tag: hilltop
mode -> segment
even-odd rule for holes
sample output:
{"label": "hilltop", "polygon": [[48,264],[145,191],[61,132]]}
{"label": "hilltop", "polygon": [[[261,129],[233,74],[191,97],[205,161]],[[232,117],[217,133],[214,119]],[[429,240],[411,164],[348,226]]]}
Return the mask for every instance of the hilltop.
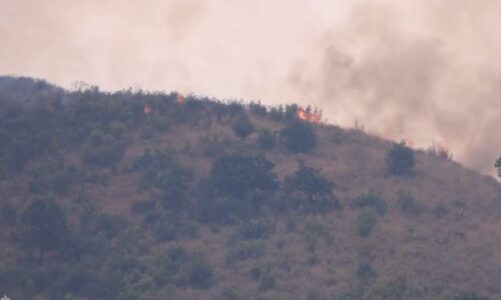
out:
{"label": "hilltop", "polygon": [[103,92],[92,86],[69,92],[38,79],[0,77],[0,240],[0,293],[15,299],[324,299],[446,299],[456,300],[498,299],[501,292],[501,217],[501,187],[494,179],[463,167],[440,148],[410,149],[406,145],[372,136],[359,129],[349,129],[322,123],[321,112],[293,105],[268,107],[257,103],[224,102],[199,96],[137,91]]}

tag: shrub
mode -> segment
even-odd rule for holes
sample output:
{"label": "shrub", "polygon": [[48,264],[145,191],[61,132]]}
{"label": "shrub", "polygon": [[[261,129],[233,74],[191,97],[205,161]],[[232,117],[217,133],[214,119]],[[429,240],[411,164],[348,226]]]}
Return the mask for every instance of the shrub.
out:
{"label": "shrub", "polygon": [[143,214],[154,209],[156,205],[156,200],[152,199],[144,201],[134,201],[131,208],[132,211],[137,214]]}
{"label": "shrub", "polygon": [[173,167],[164,175],[158,178],[158,183],[157,187],[161,190],[161,203],[164,208],[172,210],[179,210],[189,207],[189,196],[190,187],[193,176],[190,170],[180,167]]}
{"label": "shrub", "polygon": [[233,124],[232,128],[236,136],[240,137],[240,138],[244,139],[248,136],[253,133],[255,129],[254,126],[250,120],[246,117],[243,117]]}
{"label": "shrub", "polygon": [[227,263],[231,264],[238,261],[251,260],[257,259],[263,256],[265,252],[265,245],[260,241],[242,241],[233,245],[227,252],[225,258]]}
{"label": "shrub", "polygon": [[386,202],[383,197],[379,194],[374,192],[368,192],[370,193],[365,193],[356,198],[353,203],[353,206],[359,208],[371,207],[374,208],[379,215],[384,215],[387,211],[388,207]]}
{"label": "shrub", "polygon": [[258,135],[258,141],[261,148],[265,150],[269,150],[274,148],[276,144],[276,142],[275,135],[268,130],[267,129],[263,129],[265,130],[260,131]]}
{"label": "shrub", "polygon": [[39,258],[38,263],[42,265],[44,258],[45,251],[58,250],[63,247],[69,234],[67,227],[66,215],[61,207],[57,204],[52,202],[38,201],[34,201],[25,209],[22,215],[22,220],[23,224],[22,231],[22,240],[27,247],[37,249],[39,252]]}
{"label": "shrub", "polygon": [[133,163],[133,169],[138,171],[157,170],[161,170],[169,168],[173,165],[173,161],[175,154],[175,150],[169,150],[165,151],[157,149],[146,149],[143,154],[135,159]]}
{"label": "shrub", "polygon": [[400,208],[402,212],[409,216],[414,216],[414,217],[418,216],[424,211],[424,207],[421,204],[416,201],[414,197],[410,194],[405,193],[400,195],[399,204],[400,204]]}
{"label": "shrub", "polygon": [[495,168],[496,167],[498,172],[498,176],[501,177],[501,157],[499,158],[498,159],[495,164]]}
{"label": "shrub", "polygon": [[225,155],[215,160],[212,166],[208,180],[210,185],[212,194],[216,196],[226,196],[242,198],[242,196],[254,191],[271,192],[275,191],[278,187],[277,176],[271,171],[275,165],[262,156],[230,155]]}
{"label": "shrub", "polygon": [[448,210],[446,206],[442,203],[438,203],[433,209],[432,212],[437,218],[441,218],[447,215],[448,214]]}
{"label": "shrub", "polygon": [[97,216],[95,226],[95,231],[104,233],[107,238],[110,239],[117,237],[122,230],[126,227],[127,221],[122,217],[118,215],[104,213]]}
{"label": "shrub", "polygon": [[366,295],[366,299],[375,299],[396,300],[407,299],[406,294],[407,288],[407,284],[404,278],[397,278],[396,279],[392,279],[379,284],[370,289]]}
{"label": "shrub", "polygon": [[236,292],[232,289],[228,289],[223,292],[222,297],[223,300],[239,300],[240,298]]}
{"label": "shrub", "polygon": [[431,155],[437,157],[441,159],[448,160],[452,160],[453,155],[445,148],[437,144],[433,143],[432,145],[427,148],[426,148],[424,152],[429,155]]}
{"label": "shrub", "polygon": [[17,213],[16,209],[12,205],[8,203],[4,203],[1,207],[1,212],[2,218],[7,225],[12,226],[16,224],[17,218]]}
{"label": "shrub", "polygon": [[356,275],[358,279],[364,283],[366,283],[377,276],[377,274],[373,268],[370,263],[363,263],[358,266],[358,267],[356,271]]}
{"label": "shrub", "polygon": [[220,155],[226,152],[229,145],[230,147],[231,143],[231,142],[222,138],[218,135],[211,135],[213,136],[206,135],[202,135],[200,138],[200,142],[203,153],[206,156],[215,156]]}
{"label": "shrub", "polygon": [[289,123],[289,124],[281,133],[284,138],[287,149],[292,153],[308,153],[317,146],[317,137],[312,125],[306,122],[296,120]]}
{"label": "shrub", "polygon": [[459,296],[454,297],[454,300],[489,300],[489,298],[470,291],[471,292],[463,292],[458,295]]}
{"label": "shrub", "polygon": [[359,215],[357,221],[357,234],[362,237],[364,237],[370,235],[373,231],[377,222],[377,216],[371,211],[362,211]]}
{"label": "shrub", "polygon": [[311,289],[309,289],[307,293],[306,300],[320,300],[325,299],[321,293],[315,290]]}
{"label": "shrub", "polygon": [[324,223],[319,220],[314,219],[312,220],[307,221],[304,227],[304,232],[308,240],[317,239],[315,238],[320,238],[326,242],[328,244],[332,244],[334,240],[332,233],[329,229]]}
{"label": "shrub", "polygon": [[181,266],[181,269],[177,276],[178,278],[178,284],[182,285],[186,285],[190,286],[194,288],[201,289],[207,288],[211,286],[213,281],[213,272],[211,267],[202,257],[198,256],[193,256]]}
{"label": "shrub", "polygon": [[259,284],[259,287],[260,291],[268,291],[276,288],[276,281],[274,277],[268,274],[268,275],[263,276]]}
{"label": "shrub", "polygon": [[263,223],[257,222],[251,222],[243,225],[238,228],[236,233],[233,238],[233,240],[250,240],[265,239],[269,237],[272,231],[269,225]]}
{"label": "shrub", "polygon": [[249,105],[249,109],[250,113],[261,116],[265,116],[267,113],[267,108],[259,102],[255,103],[256,102],[251,102]]}
{"label": "shrub", "polygon": [[211,265],[207,263],[204,257],[197,254],[189,253],[182,247],[174,247],[168,249],[166,255],[160,257],[156,264],[158,268],[153,276],[156,283],[160,286],[162,286],[168,283],[173,283],[179,286],[188,286],[194,288],[201,289],[210,287],[213,282],[213,271]]}
{"label": "shrub", "polygon": [[415,156],[414,151],[410,148],[406,146],[404,142],[399,143],[394,143],[392,147],[386,154],[386,164],[390,175],[400,176],[405,175],[412,175],[415,162]]}
{"label": "shrub", "polygon": [[192,238],[196,236],[197,232],[196,226],[188,222],[173,219],[171,218],[166,217],[159,219],[156,223],[154,230],[154,236],[157,241],[162,242],[166,242],[176,240],[179,238]]}
{"label": "shrub", "polygon": [[284,189],[289,199],[286,199],[290,202],[288,206],[292,206],[293,208],[302,207],[307,212],[319,213],[339,206],[337,199],[332,192],[333,184],[321,175],[319,171],[313,168],[307,167],[301,164],[298,170],[291,176],[286,177],[284,184]]}

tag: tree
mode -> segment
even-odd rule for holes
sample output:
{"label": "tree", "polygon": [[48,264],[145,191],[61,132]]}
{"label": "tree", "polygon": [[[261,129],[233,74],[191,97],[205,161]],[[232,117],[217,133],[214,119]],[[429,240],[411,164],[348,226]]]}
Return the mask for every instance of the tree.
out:
{"label": "tree", "polygon": [[25,244],[29,248],[36,248],[39,252],[39,266],[43,263],[45,252],[51,250],[56,250],[63,246],[68,236],[68,232],[66,218],[64,211],[58,204],[44,201],[35,201],[28,206],[24,211],[22,217],[23,228],[22,233],[22,238]]}
{"label": "tree", "polygon": [[273,133],[266,129],[263,130],[258,133],[258,141],[262,149],[267,150],[273,149],[275,146],[276,142],[274,133]]}
{"label": "tree", "polygon": [[365,283],[378,276],[376,272],[373,268],[370,263],[360,263],[356,271],[356,275],[358,279]]}
{"label": "tree", "polygon": [[293,153],[308,153],[317,146],[317,137],[315,132],[311,124],[298,120],[292,120],[286,128],[281,131],[283,138],[284,136],[286,146],[289,151]]}
{"label": "tree", "polygon": [[338,206],[337,200],[332,191],[333,187],[333,183],[329,181],[320,174],[319,170],[305,166],[301,163],[298,170],[292,175],[285,178],[284,187],[285,192],[288,197],[287,201],[292,202],[286,205],[296,207],[300,206],[307,212],[311,212],[316,213],[323,212],[327,209]]}
{"label": "tree", "polygon": [[477,293],[473,292],[463,292],[454,298],[454,300],[489,300],[489,298],[484,296],[478,295]]}
{"label": "tree", "polygon": [[406,146],[404,142],[399,143],[394,143],[392,147],[386,154],[386,163],[389,173],[389,174],[397,176],[410,175],[412,174],[415,163],[415,156],[414,151],[410,148]]}
{"label": "tree", "polygon": [[222,223],[231,223],[237,218],[246,218],[254,215],[259,211],[264,200],[270,197],[278,187],[277,175],[272,170],[274,165],[262,156],[232,155],[225,155],[215,160],[212,167],[209,177],[201,182],[199,191],[200,197],[200,201],[198,207],[199,215],[203,221],[208,221]]}
{"label": "tree", "polygon": [[255,131],[254,125],[252,123],[247,117],[241,117],[232,127],[232,128],[235,134],[236,135],[241,138],[244,139]]}
{"label": "tree", "polygon": [[495,168],[496,167],[498,172],[498,176],[501,177],[501,157],[499,157],[495,164]]}
{"label": "tree", "polygon": [[272,172],[274,165],[262,156],[230,155],[225,155],[215,160],[209,176],[209,180],[213,193],[218,196],[227,196],[239,198],[253,191],[271,192],[277,189],[278,185],[276,174]]}

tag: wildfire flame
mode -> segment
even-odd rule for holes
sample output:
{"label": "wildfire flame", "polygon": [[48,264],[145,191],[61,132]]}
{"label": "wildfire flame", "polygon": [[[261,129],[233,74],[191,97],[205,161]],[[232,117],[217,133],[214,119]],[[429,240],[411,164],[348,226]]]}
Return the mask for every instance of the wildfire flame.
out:
{"label": "wildfire flame", "polygon": [[185,101],[185,100],[184,96],[179,93],[177,93],[176,104],[181,105],[183,105]]}
{"label": "wildfire flame", "polygon": [[299,106],[296,113],[298,118],[302,120],[314,123],[320,123],[322,120],[322,113],[319,111],[314,110],[316,111],[311,112],[310,109],[305,110],[304,108],[300,107]]}
{"label": "wildfire flame", "polygon": [[146,103],[144,106],[144,113],[147,115],[152,113],[152,109],[150,105]]}

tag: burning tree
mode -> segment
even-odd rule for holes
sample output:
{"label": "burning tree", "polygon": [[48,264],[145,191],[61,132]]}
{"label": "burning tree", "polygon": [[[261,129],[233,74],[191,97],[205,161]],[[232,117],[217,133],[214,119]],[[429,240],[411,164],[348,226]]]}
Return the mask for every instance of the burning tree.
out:
{"label": "burning tree", "polygon": [[321,123],[322,119],[322,111],[317,109],[312,110],[311,106],[307,106],[306,109],[302,107],[299,106],[297,109],[296,114],[299,119],[305,121],[313,123]]}

